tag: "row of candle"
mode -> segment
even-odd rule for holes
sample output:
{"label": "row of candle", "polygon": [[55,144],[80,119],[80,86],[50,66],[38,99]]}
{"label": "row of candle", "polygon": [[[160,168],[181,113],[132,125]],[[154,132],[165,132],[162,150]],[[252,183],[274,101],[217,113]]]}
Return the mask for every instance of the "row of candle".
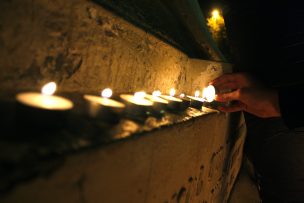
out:
{"label": "row of candle", "polygon": [[[191,100],[199,109],[203,104],[203,102],[211,102],[214,100],[216,92],[214,86],[207,86],[202,93],[202,97],[200,97],[200,91],[197,90],[193,96],[187,96],[183,93],[178,96],[180,97],[175,97],[176,92],[174,88],[170,89],[169,95],[163,95],[159,90],[155,91],[151,94],[148,94],[142,91],[134,94],[120,94],[120,101],[111,98],[113,93],[111,89],[107,88],[102,91],[100,96],[90,95],[84,95],[84,99],[87,101],[89,108],[89,116],[96,117],[102,113],[106,116],[112,117],[108,112],[121,112],[125,110],[137,113],[141,111],[143,113],[150,107],[159,110],[167,108],[174,110],[179,110],[184,109],[189,106]],[[42,87],[41,93],[31,92],[21,93],[16,96],[17,102],[28,109],[33,109],[42,111],[53,112],[63,112],[72,109],[74,105],[72,101],[66,98],[59,96],[55,96],[53,95],[56,90],[56,82],[51,82]],[[187,105],[181,105],[185,103]]]}

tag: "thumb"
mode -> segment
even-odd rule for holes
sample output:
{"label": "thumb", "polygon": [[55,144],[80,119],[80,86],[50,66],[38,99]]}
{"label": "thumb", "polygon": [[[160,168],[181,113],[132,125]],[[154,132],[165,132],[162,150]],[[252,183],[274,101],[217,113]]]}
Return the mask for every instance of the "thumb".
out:
{"label": "thumb", "polygon": [[223,102],[227,102],[235,100],[240,100],[240,95],[239,91],[240,93],[239,89],[228,93],[217,94],[215,98],[216,101]]}

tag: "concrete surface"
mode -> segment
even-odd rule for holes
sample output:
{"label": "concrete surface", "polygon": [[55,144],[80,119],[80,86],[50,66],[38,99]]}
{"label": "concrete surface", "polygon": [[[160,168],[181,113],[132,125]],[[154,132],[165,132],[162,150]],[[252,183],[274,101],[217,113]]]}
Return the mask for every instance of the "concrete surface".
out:
{"label": "concrete surface", "polygon": [[[0,6],[1,10],[0,19],[1,30],[0,39],[0,52],[1,56],[0,63],[0,90],[11,91],[31,90],[40,91],[41,86],[51,80],[57,81],[59,87],[57,91],[78,92],[97,92],[106,87],[111,87],[116,92],[132,92],[140,90],[152,91],[156,89],[166,92],[173,87],[189,94],[194,94],[191,88],[192,78],[191,62],[186,54],[142,29],[131,24],[122,18],[110,12],[99,5],[87,0],[61,1],[33,0],[14,0],[10,1],[1,1]],[[207,61],[202,63],[202,70],[209,66],[215,66],[219,69],[230,70],[229,65]],[[181,32],[179,29],[173,32]]]}
{"label": "concrete surface", "polygon": [[208,114],[198,118],[148,133],[136,139],[116,143],[103,147],[94,148],[74,154],[60,158],[63,162],[56,170],[27,182],[20,184],[11,191],[0,198],[0,203],[19,202],[44,203],[53,202],[93,203],[100,202],[114,203],[123,202],[149,202],[153,203],[158,202],[216,202],[220,203],[225,202],[228,198],[242,159],[242,151],[246,130],[243,120],[236,115],[235,119],[239,121],[235,128],[230,130],[231,117],[224,114]]}
{"label": "concrete surface", "polygon": [[[177,88],[177,93],[193,94],[195,90],[201,90],[212,79],[226,72],[231,72],[231,65],[205,60],[192,59],[178,46],[183,44],[177,40],[170,43],[143,29],[130,23],[125,19],[97,4],[87,0],[59,1],[37,0],[6,0],[0,2],[0,55],[0,94],[29,90],[39,91],[44,83],[52,80],[58,83],[58,92],[97,93],[105,87],[110,87],[117,93],[144,90],[150,92],[157,89],[167,93],[171,87]],[[59,158],[60,163],[55,171],[20,184],[10,192],[1,197],[0,202],[95,202],[200,202],[223,202],[227,200],[240,166],[246,129],[242,119],[236,119],[241,122],[232,123],[229,116],[224,114],[210,114],[166,128],[147,133],[139,138],[113,144],[100,148],[93,149]],[[164,15],[163,20],[167,22],[174,22],[174,16],[168,16],[172,21],[166,21]],[[176,24],[174,32],[179,32],[180,27]]]}

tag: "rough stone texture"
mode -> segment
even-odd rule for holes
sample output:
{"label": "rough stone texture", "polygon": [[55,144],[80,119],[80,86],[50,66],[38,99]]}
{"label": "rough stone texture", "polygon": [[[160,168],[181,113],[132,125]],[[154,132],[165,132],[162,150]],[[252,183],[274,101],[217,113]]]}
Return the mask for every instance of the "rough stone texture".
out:
{"label": "rough stone texture", "polygon": [[[100,6],[85,0],[63,1],[53,1],[7,0],[0,3],[1,12],[0,17],[1,32],[0,37],[0,52],[1,56],[0,63],[0,92],[11,90],[17,91],[26,90],[39,90],[44,83],[51,80],[58,82],[60,91],[71,92],[97,92],[104,87],[111,87],[117,92],[133,92],[139,90],[153,91],[157,88],[166,93],[170,87],[175,87],[184,92],[193,94],[191,87],[193,74],[190,60],[188,56],[174,47],[160,40],[153,35],[131,24]],[[202,71],[208,66],[217,66],[220,70],[223,66],[225,71],[229,71],[229,65],[206,61],[201,63]]]}
{"label": "rough stone texture", "polygon": [[31,181],[21,184],[13,190],[0,198],[2,203],[15,202],[76,202],[84,202],[88,203],[99,202],[115,203],[120,202],[192,202],[217,202],[221,203],[226,201],[240,166],[242,156],[242,152],[246,129],[244,122],[239,116],[241,114],[234,115],[235,124],[233,129],[229,127],[232,123],[232,117],[224,114],[208,114],[200,118],[148,133],[144,136],[124,142],[117,143],[100,148],[90,149],[81,153],[66,156],[62,163],[58,166],[56,170],[44,176],[40,176]]}
{"label": "rough stone texture", "polygon": [[[212,79],[223,73],[231,71],[231,65],[210,61],[189,58],[191,46],[185,48],[184,34],[180,33],[179,37],[173,37],[169,34],[179,32],[182,27],[177,23],[173,27],[170,33],[166,36],[166,29],[156,30],[152,33],[107,10],[98,4],[87,0],[60,1],[36,0],[2,0],[0,4],[0,73],[0,96],[8,92],[16,92],[26,90],[38,91],[44,83],[54,79],[58,84],[59,92],[78,93],[97,93],[105,87],[111,87],[117,93],[144,90],[148,92],[158,89],[165,93],[174,86],[180,92],[191,94],[196,90],[200,90]],[[53,170],[19,184],[14,189],[0,197],[0,202],[145,202],[222,202],[227,200],[239,168],[245,132],[244,124],[234,123],[224,114],[210,114],[143,134],[139,137],[99,147],[91,148],[55,158],[41,158],[42,168],[32,166],[36,170],[44,170],[50,166]],[[90,138],[93,130],[80,132]],[[69,140],[75,141],[75,136],[65,134]],[[176,23],[170,15],[171,20],[166,21],[166,15],[160,20]],[[59,149],[66,147],[57,142]],[[53,138],[60,141],[60,136]],[[20,150],[28,150],[26,146]],[[161,26],[170,26],[165,23]]]}

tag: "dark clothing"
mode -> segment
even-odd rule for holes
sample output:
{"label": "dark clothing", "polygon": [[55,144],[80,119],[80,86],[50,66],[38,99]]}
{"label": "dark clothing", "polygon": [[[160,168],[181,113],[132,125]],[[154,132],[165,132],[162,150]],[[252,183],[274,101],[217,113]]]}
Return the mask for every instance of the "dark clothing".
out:
{"label": "dark clothing", "polygon": [[233,63],[235,63],[238,71],[245,72],[250,72],[255,75],[270,86],[278,88],[279,92],[279,100],[282,118],[270,119],[262,119],[246,114],[246,121],[248,128],[248,133],[245,148],[245,152],[251,159],[260,175],[261,188],[264,202],[304,202],[304,128],[297,128],[304,125],[304,109],[302,106],[302,96],[304,90],[304,8],[303,3],[290,0],[283,3],[277,1],[251,0],[247,1],[237,0],[225,1],[228,6],[225,16],[228,37],[232,46],[232,51],[235,57]]}
{"label": "dark clothing", "polygon": [[247,114],[246,119],[248,131],[245,149],[245,152],[252,162],[258,175],[257,177],[261,190],[261,195],[264,203],[271,203],[304,202],[304,128],[297,128],[293,130],[288,129],[281,118],[263,119],[257,118]]}
{"label": "dark clothing", "polygon": [[303,107],[304,109],[303,103],[303,99],[302,101],[304,91],[304,87],[298,86],[292,86],[290,87],[284,87],[279,89],[279,98],[281,114],[283,119],[284,120],[286,125],[291,129],[304,126],[304,114]]}
{"label": "dark clothing", "polygon": [[232,51],[234,54],[234,62],[238,71],[246,72],[250,72],[255,75],[270,86],[275,87],[279,89],[279,97],[282,116],[288,127],[292,128],[304,126],[304,108],[301,108],[301,92],[304,92],[304,10],[304,3],[300,3],[293,1],[289,1],[282,3],[271,1],[253,0],[249,1],[231,0],[225,15],[225,22],[227,27],[228,37],[232,46]]}

